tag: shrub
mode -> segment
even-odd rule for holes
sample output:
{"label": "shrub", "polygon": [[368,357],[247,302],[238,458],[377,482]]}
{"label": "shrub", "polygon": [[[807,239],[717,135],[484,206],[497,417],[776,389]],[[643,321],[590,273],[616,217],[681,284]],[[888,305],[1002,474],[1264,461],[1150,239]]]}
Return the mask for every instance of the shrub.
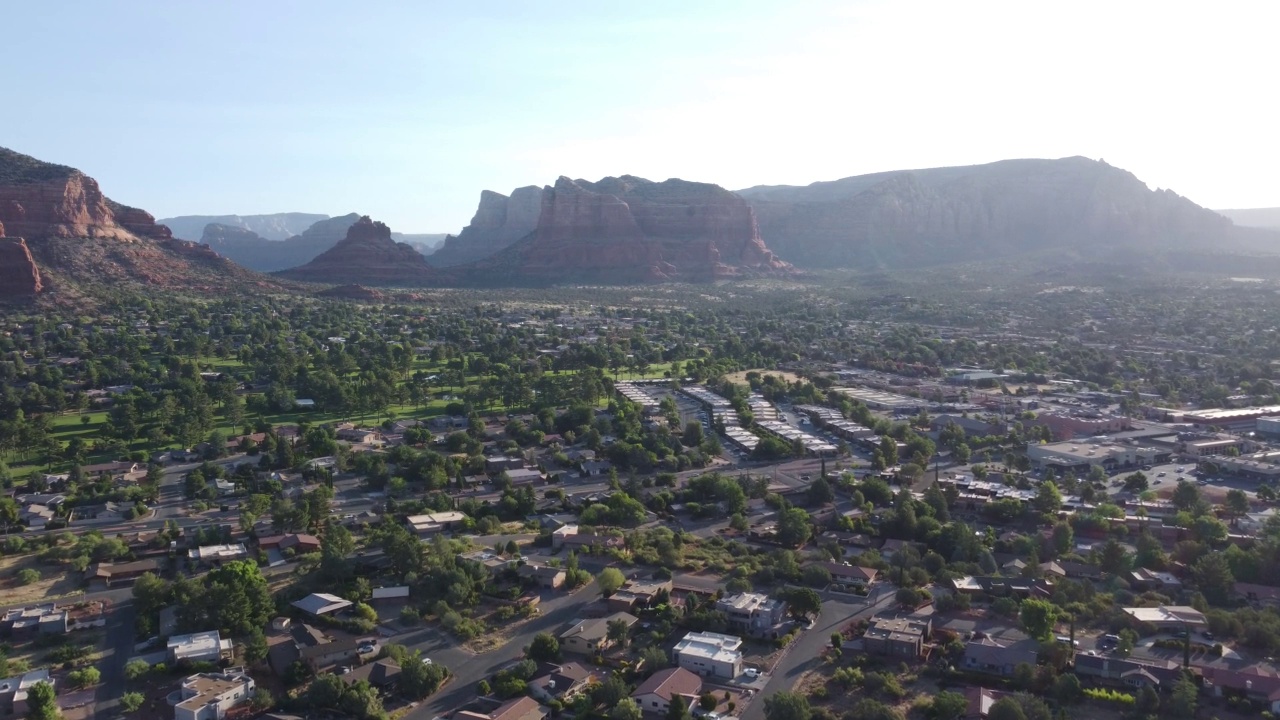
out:
{"label": "shrub", "polygon": [[42,577],[39,571],[32,568],[25,568],[18,572],[16,576],[18,583],[23,586],[30,585],[40,581]]}
{"label": "shrub", "polygon": [[1120,704],[1118,705],[1130,706],[1134,705],[1136,701],[1134,696],[1119,691],[1102,688],[1088,688],[1084,690],[1084,695],[1089,699]]}

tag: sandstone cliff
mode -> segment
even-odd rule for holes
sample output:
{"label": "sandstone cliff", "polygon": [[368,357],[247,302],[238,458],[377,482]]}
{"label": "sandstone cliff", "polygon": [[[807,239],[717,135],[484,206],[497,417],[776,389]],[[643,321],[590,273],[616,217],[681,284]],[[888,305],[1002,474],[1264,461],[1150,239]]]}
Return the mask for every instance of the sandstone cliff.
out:
{"label": "sandstone cliff", "polygon": [[384,224],[363,216],[348,228],[345,237],[335,245],[305,265],[276,273],[280,277],[303,281],[383,286],[390,285],[404,285],[419,286],[429,284],[436,280],[436,271],[428,265],[422,255],[408,245],[396,243],[391,237],[390,229]]}
{"label": "sandstone cliff", "polygon": [[541,205],[536,229],[520,241],[489,258],[460,269],[473,284],[550,284],[566,282],[609,283],[706,282],[729,277],[790,274],[790,266],[776,258],[760,238],[753,210],[741,198],[715,185],[672,179],[659,183],[631,176],[606,178],[596,183],[562,177],[541,191]]}
{"label": "sandstone cliff", "polygon": [[4,226],[0,224],[0,298],[17,298],[34,296],[43,289],[41,276],[28,247],[22,238],[6,238]]}
{"label": "sandstone cliff", "polygon": [[470,224],[457,236],[447,236],[441,246],[430,256],[428,262],[438,267],[461,265],[491,256],[519,241],[537,228],[541,211],[544,190],[535,186],[526,186],[513,191],[510,197],[487,190],[482,191],[478,208]]}
{"label": "sandstone cliff", "polygon": [[1247,243],[1251,242],[1226,219],[1167,190],[1153,191],[1131,174],[1098,161],[1077,157],[1054,160],[1012,160],[977,166],[880,173],[799,187],[765,186],[738,191],[757,212],[762,236],[779,255],[801,266],[900,268],[1067,248],[1085,254],[1099,250],[1171,250]]}
{"label": "sandstone cliff", "polygon": [[[23,238],[40,276],[40,285],[46,289],[128,282],[199,292],[221,290],[231,286],[246,288],[259,284],[273,285],[264,278],[249,273],[200,246],[173,238],[168,228],[158,223],[145,211],[117,203],[104,196],[95,180],[70,167],[47,163],[0,147],[0,221],[9,236]],[[17,250],[8,250],[17,258]]]}

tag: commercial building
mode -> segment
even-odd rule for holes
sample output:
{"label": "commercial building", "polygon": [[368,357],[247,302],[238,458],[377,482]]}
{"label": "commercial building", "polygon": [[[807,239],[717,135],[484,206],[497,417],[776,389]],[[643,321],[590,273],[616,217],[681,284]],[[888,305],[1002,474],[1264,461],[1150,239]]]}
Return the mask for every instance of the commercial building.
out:
{"label": "commercial building", "polygon": [[808,453],[820,456],[827,456],[834,455],[837,450],[836,446],[818,437],[780,421],[772,420],[757,420],[756,425],[766,432],[785,441],[793,443],[798,441]]}
{"label": "commercial building", "polygon": [[232,669],[222,673],[200,673],[183,679],[179,690],[181,699],[174,707],[174,720],[222,720],[230,709],[248,700],[255,690],[254,680],[240,669]]}
{"label": "commercial building", "polygon": [[1122,416],[1092,413],[1041,412],[1033,419],[1024,422],[1027,426],[1048,426],[1053,440],[1060,441],[1123,432],[1131,428],[1130,420]]}
{"label": "commercial building", "polygon": [[780,628],[785,618],[786,605],[784,601],[770,598],[766,595],[757,593],[744,592],[723,597],[716,602],[716,610],[726,614],[730,628],[758,637],[777,637],[781,635]]}
{"label": "commercial building", "polygon": [[1215,457],[1212,461],[1219,469],[1220,473],[1238,476],[1249,480],[1265,481],[1280,478],[1280,451],[1264,451],[1238,457],[1222,456]]}
{"label": "commercial building", "polygon": [[1168,460],[1171,455],[1169,451],[1157,448],[1113,443],[1101,438],[1092,438],[1079,442],[1060,442],[1041,445],[1033,443],[1027,444],[1027,456],[1033,467],[1039,470],[1051,469],[1060,474],[1073,472],[1079,475],[1087,474],[1092,467],[1097,466],[1111,474]]}
{"label": "commercial building", "polygon": [[222,639],[217,630],[170,637],[167,643],[167,655],[170,662],[216,662],[225,657],[230,657],[233,650],[232,639]]}
{"label": "commercial building", "polygon": [[1261,418],[1280,415],[1280,405],[1239,408],[1222,408],[1195,410],[1184,413],[1182,418],[1184,422],[1207,428],[1213,427],[1231,431],[1254,430],[1257,426],[1257,420]]}
{"label": "commercial building", "polygon": [[899,658],[919,658],[923,653],[924,645],[932,630],[931,621],[927,618],[909,618],[873,618],[863,636],[864,649],[869,653]]}
{"label": "commercial building", "polygon": [[927,407],[928,403],[922,399],[866,388],[834,388],[835,391],[861,403],[873,410],[901,413],[915,412]]}
{"label": "commercial building", "polygon": [[739,651],[743,641],[738,637],[718,633],[702,632],[690,632],[673,648],[673,654],[678,666],[702,677],[716,677],[726,679],[734,679],[742,673],[743,654]]}

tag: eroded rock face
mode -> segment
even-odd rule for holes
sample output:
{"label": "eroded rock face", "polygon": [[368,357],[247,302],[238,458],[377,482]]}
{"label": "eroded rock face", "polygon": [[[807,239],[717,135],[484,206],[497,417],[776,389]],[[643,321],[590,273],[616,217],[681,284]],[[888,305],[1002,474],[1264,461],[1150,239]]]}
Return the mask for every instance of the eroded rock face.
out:
{"label": "eroded rock face", "polygon": [[487,190],[482,191],[479,206],[470,224],[457,236],[447,236],[443,245],[429,256],[428,263],[438,267],[455,266],[487,258],[505,249],[526,236],[537,228],[542,208],[543,188],[528,186],[514,190],[510,197]]}
{"label": "eroded rock face", "polygon": [[317,297],[374,302],[384,300],[384,295],[378,291],[356,284],[351,284],[331,288],[317,293]]}
{"label": "eroded rock face", "polygon": [[1153,191],[1132,174],[1099,161],[1074,157],[1055,160],[1011,160],[976,166],[888,172],[812,184],[804,187],[764,186],[739,191],[755,208],[763,236],[782,257],[801,266],[899,268],[1066,249],[1082,252],[1125,250],[1144,252],[1246,242],[1228,220],[1168,190]]}
{"label": "eroded rock face", "polygon": [[[247,272],[204,248],[172,238],[170,231],[147,212],[112,201],[102,193],[96,181],[73,168],[49,163],[0,147],[0,221],[10,236],[25,238],[26,257],[34,258],[43,288],[61,287],[63,283],[94,285],[129,282],[193,291],[221,291],[232,286],[242,289],[265,283],[265,278]],[[19,257],[18,249],[8,249],[13,258]]]}
{"label": "eroded rock face", "polygon": [[279,272],[279,276],[300,281],[371,285],[426,285],[435,277],[434,269],[429,266],[421,254],[409,246],[392,240],[390,229],[384,224],[363,216],[348,228],[344,239],[305,265]]}
{"label": "eroded rock face", "polygon": [[700,282],[746,275],[774,275],[790,273],[790,266],[776,258],[761,240],[752,209],[741,198],[717,186],[674,179],[658,183],[629,175],[593,183],[561,177],[553,187],[544,187],[537,228],[523,240],[467,272],[477,282],[557,283],[564,282],[639,283],[675,281]]}
{"label": "eroded rock face", "polygon": [[35,296],[43,289],[41,275],[28,247],[22,238],[12,238],[4,237],[4,229],[0,226],[0,298],[19,298]]}

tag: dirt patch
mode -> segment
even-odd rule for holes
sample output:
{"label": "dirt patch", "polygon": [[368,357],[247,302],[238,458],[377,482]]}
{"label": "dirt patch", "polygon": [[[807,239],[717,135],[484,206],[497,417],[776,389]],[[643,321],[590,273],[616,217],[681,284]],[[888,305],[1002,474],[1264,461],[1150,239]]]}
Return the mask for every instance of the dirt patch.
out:
{"label": "dirt patch", "polygon": [[[64,567],[39,563],[34,555],[0,557],[0,594],[5,605],[17,605],[38,602],[46,602],[74,595],[78,596],[84,594],[81,585],[82,575],[70,572]],[[18,573],[26,569],[33,569],[40,573],[41,577],[39,581],[26,585],[20,584],[17,578]]]}
{"label": "dirt patch", "polygon": [[747,380],[746,376],[748,372],[757,372],[763,375],[772,375],[781,379],[789,383],[793,383],[804,379],[792,372],[775,370],[765,370],[757,369],[751,370],[741,371],[726,375],[725,379],[738,384],[747,384]]}

